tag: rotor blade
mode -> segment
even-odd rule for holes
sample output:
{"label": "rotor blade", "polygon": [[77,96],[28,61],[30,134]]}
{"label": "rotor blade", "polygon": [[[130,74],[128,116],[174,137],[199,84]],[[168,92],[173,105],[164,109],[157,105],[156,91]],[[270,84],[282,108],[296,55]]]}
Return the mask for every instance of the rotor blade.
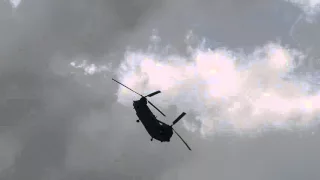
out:
{"label": "rotor blade", "polygon": [[190,151],[191,151],[191,148],[189,146],[177,132],[172,128],[176,135],[180,138]]}
{"label": "rotor blade", "polygon": [[161,112],[158,108],[149,101],[147,102],[151,104],[149,105],[151,105],[157,110],[164,116],[165,116],[165,114]]}
{"label": "rotor blade", "polygon": [[123,84],[112,78],[112,80],[127,88],[133,92],[143,97],[143,96],[130,88]]}
{"label": "rotor blade", "polygon": [[177,117],[173,122],[171,126],[172,126],[177,123],[181,118],[182,120],[182,116],[183,117],[187,114],[184,112],[180,114],[181,115]]}
{"label": "rotor blade", "polygon": [[159,93],[161,93],[161,91],[158,91],[151,93],[145,97],[151,97]]}

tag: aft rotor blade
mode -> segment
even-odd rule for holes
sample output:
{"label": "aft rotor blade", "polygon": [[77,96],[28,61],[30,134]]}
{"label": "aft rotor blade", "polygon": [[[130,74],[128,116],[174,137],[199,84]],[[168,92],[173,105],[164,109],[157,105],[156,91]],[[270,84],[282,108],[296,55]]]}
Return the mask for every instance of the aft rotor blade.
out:
{"label": "aft rotor blade", "polygon": [[164,116],[165,116],[165,114],[161,112],[158,108],[149,101],[147,102],[150,103],[151,107],[152,106],[157,110]]}
{"label": "aft rotor blade", "polygon": [[176,135],[180,138],[190,151],[191,151],[191,148],[189,146],[177,132],[172,128]]}
{"label": "aft rotor blade", "polygon": [[143,96],[130,88],[123,84],[112,78],[112,80],[127,88],[133,92],[143,97]]}
{"label": "aft rotor blade", "polygon": [[171,126],[175,125],[178,121],[182,119],[186,114],[184,111],[183,113],[179,114],[181,115],[177,117],[173,122]]}
{"label": "aft rotor blade", "polygon": [[157,94],[161,93],[161,91],[158,91],[151,93],[145,97],[151,97]]}

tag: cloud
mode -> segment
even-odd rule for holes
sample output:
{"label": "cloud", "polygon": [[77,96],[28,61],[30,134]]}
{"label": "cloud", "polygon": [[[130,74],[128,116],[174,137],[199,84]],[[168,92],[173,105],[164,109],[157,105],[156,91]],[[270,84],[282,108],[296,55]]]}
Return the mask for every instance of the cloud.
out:
{"label": "cloud", "polygon": [[10,2],[13,8],[16,8],[20,5],[21,1],[22,0],[10,0]]}
{"label": "cloud", "polygon": [[84,60],[80,63],[79,63],[75,61],[71,62],[70,65],[75,68],[78,69],[82,69],[84,70],[84,74],[86,75],[90,74],[91,75],[96,74],[94,73],[106,72],[110,71],[111,65],[111,63],[110,62],[107,66],[101,65],[103,66],[98,66],[94,64],[89,64],[88,65],[87,60]]}
{"label": "cloud", "polygon": [[[196,114],[195,122],[201,122],[199,130],[203,136],[218,132],[232,132],[241,133],[265,131],[269,128],[287,130],[305,127],[317,122],[316,118],[320,107],[319,101],[320,94],[308,94],[308,86],[311,86],[307,82],[299,81],[290,74],[305,57],[301,52],[281,45],[280,43],[271,42],[261,47],[257,47],[251,54],[234,52],[225,48],[211,49],[199,48],[193,49],[189,58],[177,55],[160,55],[156,53],[140,51],[129,51],[117,70],[118,77],[121,82],[143,94],[159,90],[163,92],[151,100],[160,107],[165,108],[170,105],[177,105],[180,111],[192,112]],[[131,107],[132,100],[139,97],[123,87],[119,87],[118,94],[118,102]]]}
{"label": "cloud", "polygon": [[284,1],[290,2],[301,8],[305,13],[309,15],[313,15],[319,12],[320,8],[320,1],[318,0],[286,0]]}
{"label": "cloud", "polygon": [[[1,99],[12,97],[30,97],[20,104],[15,102],[1,107],[6,122],[15,122],[5,132],[10,132],[6,137],[1,129],[0,147],[1,168],[6,170],[2,179],[74,179],[132,179],[132,175],[140,179],[156,179],[167,170],[183,165],[188,161],[197,163],[189,166],[199,174],[205,174],[212,179],[212,171],[229,172],[215,167],[222,165],[216,159],[207,157],[220,157],[222,162],[229,158],[220,152],[227,152],[226,146],[218,151],[210,147],[223,147],[224,139],[218,145],[200,138],[194,133],[188,133],[178,130],[194,150],[191,154],[175,135],[170,143],[151,142],[143,127],[135,122],[135,116],[129,97],[133,94],[121,96],[124,105],[131,105],[127,108],[115,101],[116,84],[103,75],[110,76],[121,61],[118,57],[103,57],[107,54],[121,54],[123,49],[129,44],[135,47],[144,46],[152,29],[157,27],[164,41],[179,50],[184,48],[183,40],[184,32],[190,28],[214,41],[222,42],[230,47],[251,47],[279,37],[284,37],[290,25],[284,23],[284,14],[293,18],[296,9],[289,6],[276,12],[273,9],[287,3],[276,1],[173,1],[155,1],[146,0],[122,1],[117,0],[103,1],[73,0],[69,1],[61,0],[50,1],[42,0],[30,0],[22,1],[18,8],[13,10],[9,1],[0,3],[1,41],[0,55],[1,59],[1,87],[0,91]],[[211,110],[223,104],[221,99],[213,108],[206,110],[205,98],[198,97],[198,93],[191,93],[190,81],[178,84],[174,81],[162,88],[164,92],[151,99],[160,105],[169,117],[169,111],[176,113],[185,111],[189,114],[180,122],[187,127],[209,133],[201,119],[197,121],[191,118],[192,114],[206,116],[212,114]],[[195,62],[196,51],[188,58],[181,55],[162,56],[156,52],[148,52],[128,51],[126,61],[135,54],[138,58],[149,55],[151,64],[158,59],[164,67],[168,58],[172,58],[174,65],[169,64],[171,69],[180,71],[171,75],[182,79],[180,68],[189,63],[191,71]],[[293,140],[294,145],[285,150],[280,148],[275,149],[286,153],[301,148],[301,152],[297,151],[292,156],[311,154],[316,154],[316,148],[305,148],[307,143],[296,144]],[[229,161],[230,165],[242,163],[238,166],[245,167],[259,157],[267,157],[263,161],[279,159],[276,153],[271,156],[257,156]],[[252,154],[252,150],[259,152],[265,147],[278,147],[278,144],[266,144],[265,139],[259,144],[253,143],[249,150],[245,149],[238,157],[247,157],[248,151]],[[226,59],[245,56],[246,61],[249,55],[233,52],[223,47],[219,52]],[[193,83],[206,90],[208,75],[204,74],[202,78],[195,78]],[[212,99],[219,99],[221,95],[236,94],[238,91],[230,91],[226,85]],[[238,68],[238,64],[226,63],[226,74],[234,71],[232,67]],[[100,68],[112,61],[111,71]],[[147,93],[156,89],[142,87],[140,90]],[[239,143],[234,152],[240,152],[243,143]],[[174,106],[165,106],[176,103],[180,112],[175,112]],[[209,54],[205,49],[199,49],[198,54]],[[199,159],[196,155],[200,150],[203,157]],[[286,147],[288,141],[284,140],[280,144]],[[250,167],[242,171],[248,174]],[[241,83],[230,87],[244,86]],[[196,102],[189,108],[190,101]],[[180,91],[184,86],[190,89]],[[209,112],[201,113],[201,108]],[[74,68],[69,62],[80,68]],[[128,72],[136,73],[129,68]],[[279,139],[277,135],[272,141]],[[210,119],[205,122],[210,125]],[[235,81],[231,75],[229,79]],[[317,167],[315,164],[308,167]],[[319,141],[309,143],[314,144]]]}

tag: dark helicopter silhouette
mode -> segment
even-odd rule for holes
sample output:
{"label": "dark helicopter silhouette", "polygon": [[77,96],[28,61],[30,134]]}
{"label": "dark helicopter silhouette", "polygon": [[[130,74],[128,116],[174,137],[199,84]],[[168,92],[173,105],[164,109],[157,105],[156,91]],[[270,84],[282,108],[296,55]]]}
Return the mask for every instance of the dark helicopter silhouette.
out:
{"label": "dark helicopter silhouette", "polygon": [[180,138],[190,151],[191,151],[191,149],[188,145],[178,133],[174,130],[172,126],[182,119],[182,117],[186,115],[185,111],[179,115],[173,122],[171,126],[163,122],[159,121],[156,117],[151,111],[147,105],[147,103],[148,103],[161,113],[164,117],[166,115],[165,114],[161,112],[158,108],[149,101],[148,101],[146,97],[151,97],[157,94],[161,93],[161,91],[156,91],[148,95],[144,96],[140,94],[128,87],[114,79],[111,79],[114,81],[127,88],[133,92],[141,96],[140,100],[133,101],[133,108],[134,108],[139,119],[138,118],[137,122],[141,122],[151,137],[151,142],[154,138],[155,139],[161,142],[170,142],[170,140],[173,134],[173,132]]}

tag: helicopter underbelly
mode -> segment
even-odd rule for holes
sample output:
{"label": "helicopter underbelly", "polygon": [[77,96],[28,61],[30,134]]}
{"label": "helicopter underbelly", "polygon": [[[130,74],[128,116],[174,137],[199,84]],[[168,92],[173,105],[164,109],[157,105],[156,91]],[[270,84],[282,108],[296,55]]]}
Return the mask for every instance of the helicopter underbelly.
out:
{"label": "helicopter underbelly", "polygon": [[147,131],[149,135],[153,138],[158,140],[162,142],[166,141],[166,142],[170,141],[171,137],[173,133],[170,126],[160,123],[159,122],[156,118],[156,117],[151,111],[147,105],[142,104],[138,102],[134,102],[134,108],[138,117],[140,121],[143,125]]}
{"label": "helicopter underbelly", "polygon": [[163,142],[164,141],[170,141],[170,139],[172,135],[172,131],[171,131],[164,127],[159,124],[158,125],[158,121],[149,116],[144,116],[146,115],[137,113],[138,118],[139,116],[140,121],[143,125],[150,136],[153,138]]}

